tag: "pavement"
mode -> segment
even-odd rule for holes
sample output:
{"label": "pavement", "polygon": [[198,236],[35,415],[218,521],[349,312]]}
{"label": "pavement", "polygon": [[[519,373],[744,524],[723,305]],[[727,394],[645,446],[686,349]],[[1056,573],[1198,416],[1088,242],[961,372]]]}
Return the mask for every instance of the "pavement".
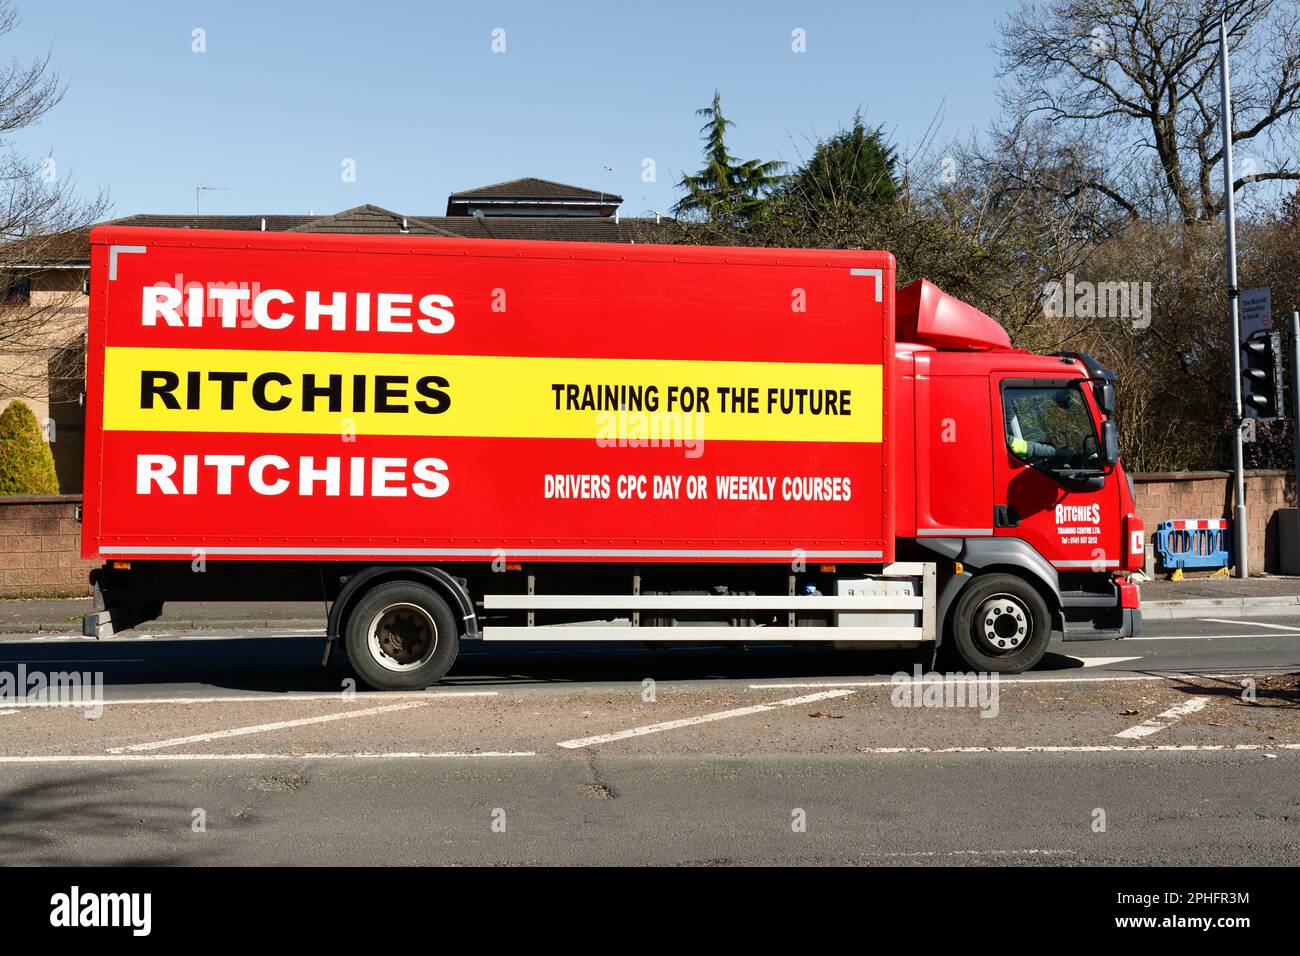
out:
{"label": "pavement", "polygon": [[[172,602],[164,605],[162,616],[142,628],[149,631],[176,632],[221,629],[323,629],[328,609],[324,602]],[[55,634],[81,634],[81,617],[92,609],[91,598],[67,598],[0,600],[0,635],[45,632]]]}
{"label": "pavement", "polygon": [[344,666],[320,667],[321,627],[159,630],[99,640],[35,629],[0,640],[0,687],[19,674],[83,673],[94,692],[78,706],[0,700],[0,861],[19,864],[490,864],[1257,865],[1300,865],[1300,611],[1251,619],[1214,609],[1194,619],[1154,620],[1139,639],[1054,645],[1030,674],[985,682],[970,675],[927,675],[928,662],[901,652],[839,652],[815,646],[706,647],[467,645],[447,681],[430,691],[388,695],[357,690]]}
{"label": "pavement", "polygon": [[1144,620],[1195,619],[1208,610],[1227,617],[1247,617],[1295,614],[1300,607],[1300,577],[1286,576],[1260,576],[1243,580],[1200,576],[1177,581],[1158,579],[1142,583],[1140,587]]}

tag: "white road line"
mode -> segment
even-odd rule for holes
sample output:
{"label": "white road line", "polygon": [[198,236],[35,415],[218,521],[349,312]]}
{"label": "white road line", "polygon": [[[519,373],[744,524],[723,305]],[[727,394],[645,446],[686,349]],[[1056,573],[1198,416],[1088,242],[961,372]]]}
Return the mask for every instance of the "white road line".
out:
{"label": "white road line", "polygon": [[[277,694],[194,697],[106,699],[94,705],[205,704],[267,702],[275,703],[286,702],[336,701],[346,703],[372,699],[418,698],[424,700],[435,698],[476,697],[490,697],[500,695],[498,691],[410,691],[406,692],[381,692],[365,693],[347,700],[339,692],[327,693]],[[38,701],[15,700],[7,702],[6,706],[25,707],[48,707],[53,705]]]}
{"label": "white road line", "polygon": [[1079,662],[1084,668],[1105,666],[1111,664],[1122,663],[1135,660],[1140,660],[1142,656],[1103,657],[1086,658],[1082,657],[1072,657],[1071,659]]}
{"label": "white road line", "polygon": [[7,660],[0,660],[0,667],[12,664],[36,664],[59,665],[78,663],[86,664],[121,663],[141,663],[145,659],[92,658],[84,659],[70,659],[54,657],[37,659],[29,658],[23,658]]}
{"label": "white road line", "polygon": [[1272,629],[1295,633],[1300,632],[1300,627],[1281,625],[1249,620],[1208,619],[1198,619],[1203,622],[1214,623],[1220,623],[1250,626]]}
{"label": "white road line", "polygon": [[112,754],[158,750],[188,744],[272,731],[394,712],[424,706],[423,701],[412,701],[359,710],[352,710],[331,714],[229,729],[221,731],[107,749]]}
{"label": "white road line", "polygon": [[648,725],[602,735],[559,742],[557,746],[568,749],[574,749],[711,722],[774,710],[780,707],[796,706],[850,695],[855,692],[851,690],[832,690],[773,702],[716,712],[709,714]]}
{"label": "white road line", "polygon": [[1171,725],[1181,718],[1204,709],[1211,698],[1204,696],[1198,696],[1165,711],[1152,718],[1118,733],[1113,736],[1121,738],[1136,739],[1149,736]]}
{"label": "white road line", "polygon": [[[800,689],[845,687],[849,688],[903,686],[915,684],[926,685],[931,683],[924,678],[920,681],[911,678],[901,683],[891,679],[860,681],[831,681],[775,683],[757,683],[748,685],[749,689]],[[1061,678],[1001,677],[999,683],[1006,684],[1091,683],[1110,682],[1153,681],[1168,679],[1160,675],[1122,675],[1112,676]],[[970,683],[981,679],[967,676],[959,678],[944,678],[942,684]]]}
{"label": "white road line", "polygon": [[1187,641],[1233,639],[1257,638],[1266,637],[1295,637],[1295,634],[1282,634],[1274,635],[1255,633],[1195,635],[1133,637],[1123,638],[1125,643],[1155,641]]}
{"label": "white road line", "polygon": [[17,713],[17,709],[6,709],[4,710],[0,710],[0,716],[5,716],[12,715]]}
{"label": "white road line", "polygon": [[535,751],[454,751],[450,752],[418,752],[292,753],[235,753],[116,754],[0,756],[0,765],[21,764],[74,763],[220,761],[278,761],[407,760],[450,758],[515,758],[536,756]]}
{"label": "white road line", "polygon": [[996,857],[1074,855],[1075,851],[1071,850],[1033,849],[1018,850],[1012,849],[991,849],[987,850],[918,851],[880,852],[866,854],[873,857],[894,859],[901,858],[925,858],[991,856]]}
{"label": "white road line", "polygon": [[1244,752],[1286,750],[1300,750],[1300,743],[1275,744],[1137,745],[1040,745],[988,747],[982,746],[939,748],[917,747],[895,747],[857,748],[857,753],[872,755],[913,754],[928,755],[961,754],[1096,753],[1205,752]]}
{"label": "white road line", "polygon": [[[155,762],[266,761],[417,760],[451,758],[526,758],[538,756],[534,751],[465,751],[458,752],[269,753],[92,754],[0,756],[0,765],[75,763]],[[1172,753],[1300,751],[1300,743],[1274,743],[1267,744],[1137,745],[1054,745],[1009,747],[953,747],[949,748],[899,747],[858,748],[857,753],[864,755],[892,756],[896,755],[935,756],[957,754],[1076,754],[1103,753]]]}

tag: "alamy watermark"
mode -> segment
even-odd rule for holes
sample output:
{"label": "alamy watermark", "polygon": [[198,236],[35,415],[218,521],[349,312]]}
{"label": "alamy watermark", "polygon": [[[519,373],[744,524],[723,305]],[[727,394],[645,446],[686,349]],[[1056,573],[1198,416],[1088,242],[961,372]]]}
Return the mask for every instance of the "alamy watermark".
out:
{"label": "alamy watermark", "polygon": [[57,928],[129,928],[133,936],[140,937],[151,935],[152,894],[148,892],[83,892],[78,885],[72,885],[67,892],[53,894],[50,900],[51,910],[49,920],[51,926]]}
{"label": "alamy watermark", "polygon": [[903,708],[971,708],[980,710],[980,718],[995,718],[1000,710],[1000,683],[998,674],[985,672],[955,673],[924,672],[918,662],[911,673],[900,671],[891,675],[891,705]]}
{"label": "alamy watermark", "polygon": [[63,706],[85,708],[87,719],[96,719],[102,715],[104,702],[102,672],[57,671],[51,672],[36,670],[29,671],[25,663],[21,663],[12,671],[0,671],[0,707]]}
{"label": "alamy watermark", "polygon": [[599,447],[643,447],[658,448],[665,447],[682,448],[687,459],[699,459],[704,453],[705,416],[698,412],[634,411],[621,406],[617,410],[598,412],[596,416],[596,442]]}
{"label": "alamy watermark", "polygon": [[1072,273],[1067,273],[1063,281],[1047,282],[1043,288],[1043,314],[1049,318],[1103,318],[1129,321],[1137,330],[1150,327],[1152,310],[1152,288],[1150,282],[1133,282],[1111,281],[1104,282],[1078,281]]}

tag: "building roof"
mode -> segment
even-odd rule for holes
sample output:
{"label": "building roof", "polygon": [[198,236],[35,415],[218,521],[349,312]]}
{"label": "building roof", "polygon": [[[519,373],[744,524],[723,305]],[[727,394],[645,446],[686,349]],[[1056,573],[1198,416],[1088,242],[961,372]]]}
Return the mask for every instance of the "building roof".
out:
{"label": "building roof", "polygon": [[479,187],[452,194],[448,200],[490,199],[495,200],[568,200],[622,203],[622,196],[532,177],[525,177],[504,182]]}
{"label": "building roof", "polygon": [[448,197],[446,211],[447,217],[486,216],[613,216],[623,198],[614,194],[531,177],[464,190]]}
{"label": "building roof", "polygon": [[89,263],[89,228],[74,230],[13,240],[0,245],[0,269],[19,270],[31,266],[38,266],[42,268],[83,267]]}
{"label": "building roof", "polygon": [[[653,242],[664,237],[655,218],[620,218],[615,215],[621,196],[530,177],[466,190],[448,197],[448,215],[407,215],[368,203],[328,215],[230,215],[138,214],[111,220],[111,224],[168,228],[381,235],[615,242]],[[0,269],[77,267],[84,268],[89,264],[89,228],[0,244]],[[475,215],[477,203],[488,203],[494,210],[493,214]]]}
{"label": "building roof", "polygon": [[331,215],[314,218],[285,230],[297,232],[379,235],[399,235],[404,234],[453,236],[457,234],[431,224],[424,218],[407,216],[370,204],[365,204]]}
{"label": "building roof", "polygon": [[430,223],[457,236],[473,238],[614,242],[650,242],[657,225],[654,219],[599,217],[502,216],[478,217],[453,216],[428,219]]}

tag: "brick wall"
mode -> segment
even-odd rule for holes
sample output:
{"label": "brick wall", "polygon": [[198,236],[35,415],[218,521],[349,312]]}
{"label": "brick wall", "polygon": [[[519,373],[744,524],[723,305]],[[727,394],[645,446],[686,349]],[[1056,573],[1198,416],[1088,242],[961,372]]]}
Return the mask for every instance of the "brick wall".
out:
{"label": "brick wall", "polygon": [[15,497],[0,497],[0,598],[86,595],[91,593],[86,573],[100,562],[83,560],[79,557],[81,528],[75,517],[75,509],[81,502],[81,496]]}
{"label": "brick wall", "polygon": [[[1150,536],[1161,521],[1177,518],[1233,518],[1232,473],[1220,471],[1197,472],[1148,473],[1133,475],[1136,490],[1137,508]],[[1278,509],[1296,507],[1295,484],[1292,472],[1280,470],[1255,470],[1246,473],[1246,500],[1248,512],[1249,568],[1252,573],[1278,571],[1278,523],[1275,513]]]}

